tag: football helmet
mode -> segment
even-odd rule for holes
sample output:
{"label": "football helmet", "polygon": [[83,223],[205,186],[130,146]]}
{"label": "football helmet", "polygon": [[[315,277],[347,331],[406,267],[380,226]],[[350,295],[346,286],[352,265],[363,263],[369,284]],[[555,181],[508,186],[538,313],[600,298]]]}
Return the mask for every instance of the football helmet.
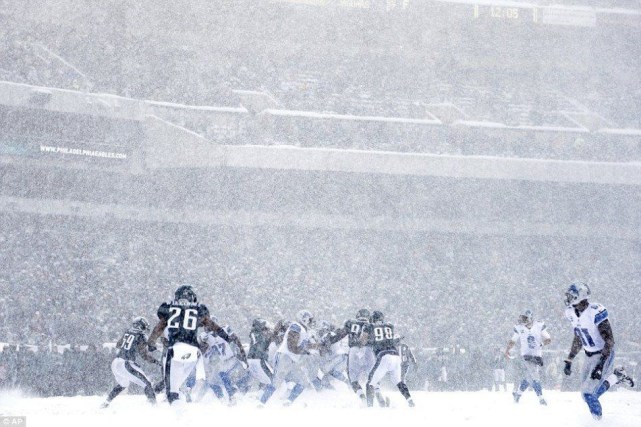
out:
{"label": "football helmet", "polygon": [[298,322],[306,327],[308,327],[313,326],[314,322],[314,318],[312,314],[309,310],[303,309],[298,312],[296,316],[297,322]]}
{"label": "football helmet", "polygon": [[590,289],[587,284],[582,282],[572,283],[568,288],[565,293],[565,302],[566,306],[574,306],[585,300],[588,300],[591,294]]}
{"label": "football helmet", "polygon": [[259,318],[257,318],[253,320],[251,328],[253,329],[251,330],[260,330],[267,329],[267,322],[265,319]]}
{"label": "football helmet", "polygon": [[371,323],[380,323],[384,321],[384,314],[380,311],[376,310],[372,312],[372,314],[370,320]]}
{"label": "football helmet", "polygon": [[369,320],[370,317],[370,313],[368,309],[361,309],[357,312],[356,316],[356,319],[359,320]]}
{"label": "football helmet", "polygon": [[197,303],[197,297],[191,285],[182,285],[176,289],[174,297],[175,301],[179,301],[184,300],[191,303]]}
{"label": "football helmet", "polygon": [[150,326],[149,323],[146,318],[142,317],[143,316],[139,316],[133,319],[132,326],[134,330],[142,332],[148,331]]}
{"label": "football helmet", "polygon": [[326,320],[322,320],[320,323],[320,328],[318,329],[325,331],[332,331],[336,328],[335,327],[331,322]]}
{"label": "football helmet", "polygon": [[519,316],[518,323],[522,325],[528,325],[532,324],[533,320],[533,314],[531,310],[526,310],[524,313]]}

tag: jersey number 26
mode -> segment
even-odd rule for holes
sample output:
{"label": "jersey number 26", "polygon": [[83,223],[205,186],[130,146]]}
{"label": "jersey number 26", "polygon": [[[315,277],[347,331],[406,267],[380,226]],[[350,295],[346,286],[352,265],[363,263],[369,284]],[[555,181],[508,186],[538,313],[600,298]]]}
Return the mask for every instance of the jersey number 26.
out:
{"label": "jersey number 26", "polygon": [[[182,321],[182,328],[189,330],[196,330],[197,326],[197,309],[185,309],[184,315]],[[170,307],[171,316],[168,321],[168,327],[172,329],[181,327],[179,318],[183,309],[179,307]]]}

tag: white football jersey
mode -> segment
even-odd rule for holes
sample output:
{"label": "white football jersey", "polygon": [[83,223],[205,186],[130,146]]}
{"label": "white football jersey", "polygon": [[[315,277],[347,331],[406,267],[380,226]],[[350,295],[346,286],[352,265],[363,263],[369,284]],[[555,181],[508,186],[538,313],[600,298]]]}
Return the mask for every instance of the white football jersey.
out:
{"label": "white football jersey", "polygon": [[541,321],[534,321],[530,329],[525,325],[519,324],[514,326],[514,333],[511,339],[514,343],[519,342],[521,354],[523,356],[531,356],[542,357],[543,340],[551,338],[546,328],[545,323]]}
{"label": "white football jersey", "polygon": [[579,337],[585,351],[592,352],[601,351],[604,347],[605,343],[598,328],[599,324],[608,318],[608,314],[607,310],[603,305],[596,303],[592,303],[582,312],[580,316],[577,316],[574,307],[570,307],[566,308],[565,314],[567,318],[571,323],[574,329],[574,333]]}
{"label": "white football jersey", "polygon": [[217,335],[210,332],[206,333],[200,335],[201,342],[205,343],[208,347],[204,354],[206,358],[210,359],[215,358],[223,361],[236,357],[233,349],[229,343]]}
{"label": "white football jersey", "polygon": [[288,354],[291,358],[293,360],[297,362],[301,359],[301,355],[293,353],[289,350],[287,345],[289,334],[293,331],[299,333],[299,338],[297,344],[299,348],[305,341],[309,341],[309,335],[306,329],[299,323],[293,322],[288,328],[284,336],[283,340],[278,349],[278,353],[284,354]]}
{"label": "white football jersey", "polygon": [[348,354],[349,352],[348,336],[345,337],[339,341],[331,345],[330,350],[332,355],[337,355]]}

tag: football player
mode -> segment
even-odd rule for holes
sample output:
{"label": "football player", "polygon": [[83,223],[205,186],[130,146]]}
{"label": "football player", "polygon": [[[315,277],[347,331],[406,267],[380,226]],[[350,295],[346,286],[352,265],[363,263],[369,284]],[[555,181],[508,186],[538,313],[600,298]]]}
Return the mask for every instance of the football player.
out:
{"label": "football player", "polygon": [[602,304],[588,302],[592,293],[586,283],[575,283],[570,285],[565,293],[566,315],[574,330],[574,337],[569,354],[565,360],[564,372],[567,376],[571,375],[573,361],[580,350],[584,349],[585,357],[581,375],[582,380],[581,387],[582,397],[587,404],[590,412],[595,419],[602,419],[602,408],[599,399],[612,385],[622,383],[634,388],[634,383],[622,367],[614,369],[614,340],[611,325],[608,319],[608,311]]}
{"label": "football player", "polygon": [[408,345],[402,342],[400,337],[396,340],[398,353],[401,359],[401,371],[402,380],[405,384],[407,375],[411,364],[415,373],[418,366],[417,361],[412,351]]}
{"label": "football player", "polygon": [[348,338],[346,337],[333,344],[329,343],[332,336],[335,332],[336,327],[327,321],[322,321],[318,334],[320,342],[320,364],[317,374],[312,383],[317,391],[321,390],[324,386],[331,387],[329,380],[328,374],[333,377],[349,385],[351,384],[344,372],[347,365],[347,359],[349,351]]}
{"label": "football player", "polygon": [[274,339],[274,333],[269,326],[267,321],[263,319],[258,318],[253,320],[250,333],[250,345],[247,357],[249,371],[254,379],[264,386],[271,385],[273,377],[273,369],[269,361],[269,349],[270,345]]}
{"label": "football player", "polygon": [[262,405],[266,404],[269,399],[280,385],[286,380],[295,383],[286,403],[288,405],[294,402],[297,397],[304,391],[305,384],[309,383],[307,373],[302,358],[309,355],[309,351],[316,346],[309,341],[310,336],[309,332],[315,322],[312,313],[307,310],[302,310],[297,313],[297,321],[291,323],[287,329],[277,352],[277,359],[272,384],[266,386],[260,400]]}
{"label": "football player", "polygon": [[164,369],[165,387],[169,404],[179,400],[179,390],[182,384],[195,368],[196,380],[201,382],[205,380],[205,372],[201,352],[197,338],[197,329],[200,327],[219,336],[228,342],[234,342],[240,349],[240,358],[245,361],[245,355],[240,342],[236,336],[230,336],[215,322],[210,319],[207,307],[203,304],[199,303],[195,292],[190,285],[182,285],[176,289],[173,301],[161,304],[157,313],[159,320],[154,328],[148,341],[149,349],[155,349],[155,343],[166,327],[168,334],[168,347]]}
{"label": "football player", "polygon": [[348,343],[349,349],[347,365],[347,371],[349,380],[353,390],[362,400],[365,400],[365,394],[360,384],[361,377],[369,375],[376,361],[372,347],[364,336],[364,332],[369,328],[370,322],[370,312],[366,309],[360,309],[356,315],[356,319],[347,320],[342,328],[337,329],[333,334],[328,336],[328,341],[330,345],[341,341],[344,337],[348,337]]}
{"label": "football player", "polygon": [[131,326],[123,335],[116,344],[117,352],[116,358],[112,362],[111,369],[117,383],[109,394],[106,400],[102,405],[103,408],[107,408],[113,399],[132,383],[136,384],[144,388],[144,392],[149,402],[156,404],[156,399],[154,389],[150,381],[136,362],[136,355],[138,354],[145,360],[156,365],[161,366],[161,362],[154,358],[148,353],[145,332],[149,331],[149,322],[143,317],[136,317],[133,321]]}
{"label": "football player", "polygon": [[401,359],[396,348],[396,344],[397,340],[394,335],[394,325],[385,321],[383,313],[379,311],[373,311],[371,319],[371,325],[365,330],[365,335],[371,344],[375,355],[375,364],[369,375],[366,388],[367,406],[372,408],[375,391],[382,379],[389,373],[393,382],[407,401],[410,407],[415,407],[414,403],[407,386],[403,381],[401,373]]}
{"label": "football player", "polygon": [[[231,344],[212,332],[206,332],[204,331],[200,333],[199,338],[205,361],[207,382],[210,387],[219,398],[224,397],[220,385],[226,389],[230,404],[235,404],[234,394],[239,390],[235,383],[235,379],[240,379],[241,384],[243,378],[250,373],[245,371],[247,365],[239,359],[239,350],[235,344]],[[234,338],[236,336],[228,325],[222,328],[230,337]]]}
{"label": "football player", "polygon": [[534,320],[531,310],[526,310],[523,314],[519,316],[518,324],[514,326],[514,332],[506,347],[505,354],[506,359],[510,359],[510,352],[517,342],[520,342],[521,362],[521,382],[519,386],[513,393],[514,401],[518,403],[523,392],[530,386],[534,389],[541,405],[547,404],[543,397],[540,376],[540,371],[543,366],[542,347],[551,343],[551,338],[547,330],[544,322]]}
{"label": "football player", "polygon": [[[496,354],[493,360],[493,365],[494,367],[493,372],[494,390],[499,391],[502,384],[504,391],[507,391],[506,372],[506,367],[507,363],[504,351],[499,347],[496,350]],[[508,355],[508,358],[511,358],[511,355]]]}

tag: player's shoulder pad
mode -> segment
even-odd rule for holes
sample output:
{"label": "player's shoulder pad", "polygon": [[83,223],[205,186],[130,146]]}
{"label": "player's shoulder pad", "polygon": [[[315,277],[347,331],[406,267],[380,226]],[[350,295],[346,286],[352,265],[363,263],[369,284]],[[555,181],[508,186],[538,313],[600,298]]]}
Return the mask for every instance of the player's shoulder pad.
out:
{"label": "player's shoulder pad", "polygon": [[198,316],[203,317],[209,317],[209,311],[206,305],[202,304],[199,304],[198,309]]}
{"label": "player's shoulder pad", "polygon": [[158,318],[160,319],[167,320],[169,316],[169,311],[170,304],[166,302],[163,302],[159,307],[157,313]]}
{"label": "player's shoulder pad", "polygon": [[595,304],[594,311],[595,309],[594,323],[597,325],[604,321],[604,320],[608,319],[608,313],[607,309],[603,306],[599,304]]}

